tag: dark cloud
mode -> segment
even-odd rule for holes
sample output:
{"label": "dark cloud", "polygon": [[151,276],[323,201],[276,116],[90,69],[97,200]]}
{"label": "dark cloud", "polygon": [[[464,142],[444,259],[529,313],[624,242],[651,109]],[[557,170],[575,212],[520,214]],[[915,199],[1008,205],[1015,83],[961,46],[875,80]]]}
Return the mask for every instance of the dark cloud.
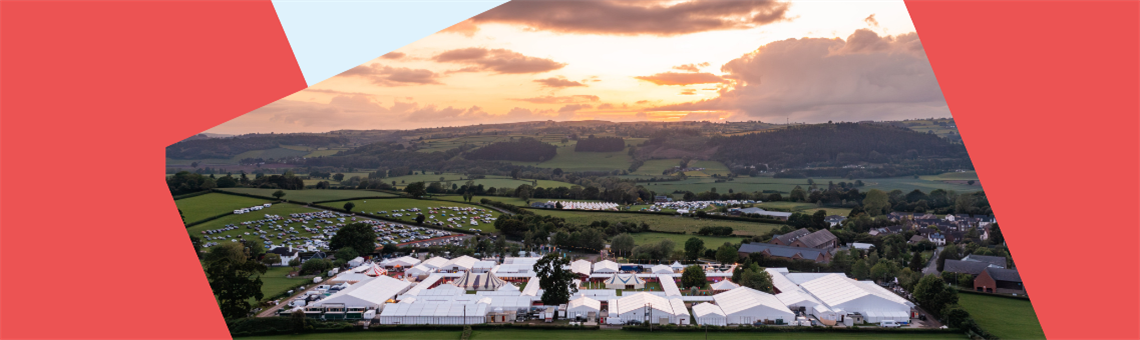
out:
{"label": "dark cloud", "polygon": [[600,0],[586,1],[578,0],[526,1],[514,0],[474,17],[470,20],[475,23],[502,23],[526,26],[532,29],[566,33],[617,35],[644,35],[667,36],[721,30],[746,29],[785,20],[789,4],[770,0],[747,1],[698,0],[678,3],[667,1]]}
{"label": "dark cloud", "polygon": [[875,18],[875,14],[871,14],[866,18],[864,20],[867,24],[873,27],[879,27],[879,24]]}
{"label": "dark cloud", "polygon": [[591,95],[572,95],[570,96],[546,96],[529,98],[513,99],[511,100],[521,101],[538,104],[560,104],[581,103],[596,102],[600,100],[599,96]]}
{"label": "dark cloud", "polygon": [[686,64],[672,67],[673,69],[682,71],[695,72],[700,72],[700,68],[709,66],[710,65],[709,61],[697,64]]}
{"label": "dark cloud", "polygon": [[439,75],[429,70],[423,69],[413,69],[402,67],[395,67],[373,64],[371,65],[361,65],[353,68],[340,74],[340,76],[355,76],[370,79],[374,84],[382,86],[402,86],[409,85],[442,84],[438,81]]}
{"label": "dark cloud", "polygon": [[542,84],[542,86],[556,88],[572,87],[583,86],[588,86],[581,82],[573,81],[560,77],[551,77],[553,78],[539,79],[533,81]]}
{"label": "dark cloud", "polygon": [[381,58],[386,59],[393,59],[393,60],[405,58],[406,54],[401,52],[389,52],[389,53],[382,55]]}
{"label": "dark cloud", "polygon": [[913,117],[947,117],[949,112],[935,77],[916,34],[912,33],[896,36],[879,36],[871,31],[863,29],[855,32],[845,41],[841,39],[790,39],[771,43],[722,66],[721,71],[735,82],[721,90],[719,98],[654,108],[661,111],[730,111],[753,119],[782,120],[789,115],[795,120],[811,122],[899,119]]}
{"label": "dark cloud", "polygon": [[657,85],[687,85],[698,84],[721,83],[726,81],[724,78],[710,73],[689,73],[666,72],[648,76],[639,76],[635,78],[653,83]]}
{"label": "dark cloud", "polygon": [[456,72],[484,71],[505,74],[541,73],[559,69],[567,65],[549,59],[526,56],[520,53],[504,49],[490,49],[473,47],[446,51],[437,55],[431,59],[438,62],[465,64],[469,66]]}

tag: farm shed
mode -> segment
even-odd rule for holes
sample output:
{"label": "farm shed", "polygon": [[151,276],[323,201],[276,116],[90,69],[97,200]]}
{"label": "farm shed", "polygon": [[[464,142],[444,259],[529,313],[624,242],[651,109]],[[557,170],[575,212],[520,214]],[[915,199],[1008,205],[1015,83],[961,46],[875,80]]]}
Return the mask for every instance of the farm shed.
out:
{"label": "farm shed", "polygon": [[858,281],[848,278],[841,274],[831,274],[801,284],[802,289],[809,293],[833,310],[840,310],[859,313],[865,316],[867,322],[876,323],[885,320],[905,321],[909,319],[910,312],[914,304],[888,290],[868,281]]}
{"label": "farm shed", "polygon": [[601,302],[592,298],[583,296],[572,300],[569,302],[567,311],[569,319],[579,317],[585,318],[591,321],[595,321],[601,309]]}
{"label": "farm shed", "polygon": [[706,302],[694,305],[693,304],[692,311],[694,318],[694,324],[699,325],[704,325],[725,326],[727,325],[725,313],[721,309],[720,307],[714,304]]}
{"label": "farm shed", "polygon": [[794,314],[778,299],[773,295],[746,287],[740,287],[732,290],[714,295],[713,298],[725,314],[727,324],[751,324],[767,320],[782,320],[786,323],[794,320]]}

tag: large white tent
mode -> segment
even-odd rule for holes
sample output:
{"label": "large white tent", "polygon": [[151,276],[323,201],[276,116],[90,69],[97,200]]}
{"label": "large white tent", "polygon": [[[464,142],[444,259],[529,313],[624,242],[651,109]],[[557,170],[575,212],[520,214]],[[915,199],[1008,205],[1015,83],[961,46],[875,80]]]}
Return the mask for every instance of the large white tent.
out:
{"label": "large white tent", "polygon": [[715,291],[726,291],[734,289],[740,287],[740,286],[726,279],[721,281],[714,283],[710,285],[711,289]]}
{"label": "large white tent", "polygon": [[674,324],[681,325],[689,325],[691,320],[691,316],[682,299],[678,298],[671,298],[669,301],[673,310],[673,313],[670,322]]}
{"label": "large white tent", "polygon": [[465,255],[446,261],[446,263],[440,267],[441,272],[442,271],[456,272],[461,271],[470,271],[476,264],[479,260],[475,258]]}
{"label": "large white tent", "polygon": [[651,273],[656,274],[673,274],[674,272],[672,268],[672,267],[665,265],[657,265],[651,268]]}
{"label": "large white tent", "polygon": [[604,281],[605,285],[607,289],[640,289],[644,288],[645,282],[635,274],[629,273],[615,273],[608,279]]}
{"label": "large white tent", "polygon": [[909,320],[910,312],[914,304],[899,296],[869,281],[857,281],[840,274],[830,274],[801,284],[802,289],[812,295],[833,310],[842,310],[846,312],[858,312],[864,316],[865,321],[875,323],[885,320],[905,321]]}
{"label": "large white tent", "polygon": [[694,324],[699,325],[727,326],[726,316],[719,306],[707,302],[694,305],[693,305],[692,310],[694,317]]}
{"label": "large white tent", "polygon": [[446,258],[440,257],[432,257],[420,263],[420,264],[429,268],[436,269],[440,269],[450,261]]}
{"label": "large white tent", "polygon": [[591,270],[592,264],[588,261],[582,259],[571,262],[570,266],[570,270],[576,274],[583,275],[587,276],[591,274]]}
{"label": "large white tent", "polygon": [[714,295],[713,298],[725,314],[727,324],[751,324],[766,320],[781,320],[788,322],[794,320],[794,314],[778,299],[773,295],[746,287],[740,287],[732,290]]}
{"label": "large white tent", "polygon": [[405,270],[404,275],[407,276],[419,277],[427,275],[433,273],[436,269],[423,264],[422,264],[411,267],[413,268]]}
{"label": "large white tent", "polygon": [[413,267],[417,265],[421,262],[420,260],[409,256],[404,256],[402,257],[393,259],[385,260],[382,264],[384,267],[389,268],[401,267],[406,268]]}
{"label": "large white tent", "polygon": [[595,319],[599,313],[601,308],[601,302],[592,298],[583,296],[569,301],[567,311],[567,317],[572,318],[579,316],[583,318],[589,318],[590,314],[588,313],[594,313],[594,318],[590,318],[591,321]]}
{"label": "large white tent", "polygon": [[540,296],[538,295],[540,288],[540,283],[538,277],[531,277],[523,289],[520,295],[527,296]]}
{"label": "large white tent", "polygon": [[508,284],[491,273],[481,273],[467,272],[453,283],[457,286],[466,290],[487,291],[492,291],[497,290]]}
{"label": "large white tent", "polygon": [[480,324],[485,323],[489,305],[489,300],[488,303],[429,302],[422,302],[391,304],[385,305],[379,317],[380,324],[400,324],[462,325],[467,324]]}
{"label": "large white tent", "polygon": [[675,317],[672,303],[663,297],[643,292],[627,296],[612,301],[609,307],[609,318],[620,318],[622,322],[632,320],[642,321],[649,320],[652,324],[670,323]]}
{"label": "large white tent", "polygon": [[346,308],[360,308],[373,309],[381,307],[391,299],[405,292],[411,287],[411,283],[406,281],[400,280],[385,276],[380,276],[367,281],[360,282],[327,297],[313,304],[318,306],[342,304]]}
{"label": "large white tent", "polygon": [[787,273],[786,271],[782,271],[772,268],[768,268],[764,270],[769,273],[772,280],[773,285],[778,293],[783,292],[789,291],[798,290],[799,288],[798,284],[790,280],[785,276]]}
{"label": "large white tent", "polygon": [[593,273],[615,273],[619,271],[620,266],[615,262],[607,260],[597,262],[593,264]]}
{"label": "large white tent", "polygon": [[672,276],[666,274],[657,275],[662,289],[666,296],[681,296],[681,292],[678,287]]}

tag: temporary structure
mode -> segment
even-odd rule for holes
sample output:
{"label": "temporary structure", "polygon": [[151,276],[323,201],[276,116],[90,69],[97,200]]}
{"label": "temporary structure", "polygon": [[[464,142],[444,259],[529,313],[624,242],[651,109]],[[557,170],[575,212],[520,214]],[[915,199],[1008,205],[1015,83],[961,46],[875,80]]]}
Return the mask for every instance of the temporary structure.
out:
{"label": "temporary structure", "polygon": [[373,263],[369,269],[365,272],[366,275],[371,276],[383,276],[387,274],[386,270],[380,266],[374,263]]}
{"label": "temporary structure", "polygon": [[479,260],[469,256],[463,255],[447,262],[442,266],[440,268],[441,271],[449,271],[453,272],[462,271],[470,271],[475,265]]}
{"label": "temporary structure", "polygon": [[703,325],[726,326],[726,316],[719,306],[707,302],[694,305],[692,308],[695,324],[699,325]]}
{"label": "temporary structure", "polygon": [[421,260],[408,256],[404,256],[399,258],[388,260],[383,263],[384,266],[388,268],[401,267],[407,268],[415,266],[420,264]]}
{"label": "temporary structure", "polygon": [[452,302],[436,302],[390,303],[385,305],[379,317],[380,324],[417,324],[440,325],[454,325],[481,324],[486,322],[486,316],[489,311],[489,303]]}
{"label": "temporary structure", "polygon": [[576,316],[580,316],[589,320],[595,320],[601,308],[601,302],[592,298],[583,296],[570,301],[568,305],[567,313],[569,318],[575,318]]}
{"label": "temporary structure", "polygon": [[449,262],[449,260],[445,258],[441,257],[432,257],[420,263],[420,264],[429,268],[436,269],[441,268]]}
{"label": "temporary structure", "polygon": [[857,312],[863,315],[867,322],[875,323],[885,320],[904,321],[909,319],[910,311],[915,304],[869,281],[858,281],[848,278],[841,274],[831,274],[801,284],[802,289],[812,295],[832,310],[842,310],[848,312]]}
{"label": "temporary structure", "polygon": [[681,293],[676,283],[671,275],[664,274],[660,274],[658,277],[662,289],[666,296],[681,296]]}
{"label": "temporary structure", "polygon": [[794,320],[794,314],[778,299],[773,295],[746,287],[740,287],[732,290],[714,295],[713,298],[725,314],[727,324],[751,324],[768,320],[780,320],[787,322]]}
{"label": "temporary structure", "polygon": [[672,267],[665,265],[657,265],[651,268],[651,272],[654,274],[673,274],[674,272],[672,268]]}
{"label": "temporary structure", "polygon": [[341,304],[347,308],[358,308],[373,309],[378,308],[385,304],[389,300],[406,291],[411,287],[411,283],[385,276],[380,276],[370,280],[354,284],[313,304],[317,306],[333,304]]}
{"label": "temporary structure", "polygon": [[710,285],[713,291],[726,291],[734,289],[740,287],[740,286],[726,279],[721,281],[714,283]]}
{"label": "temporary structure", "polygon": [[679,261],[675,261],[670,267],[675,271],[679,271],[677,272],[684,270],[685,266],[680,263]]}
{"label": "temporary structure", "polygon": [[629,273],[614,273],[609,279],[605,280],[606,289],[640,289],[644,288],[645,282],[635,274]]}
{"label": "temporary structure", "polygon": [[582,259],[571,262],[570,266],[570,270],[575,273],[581,275],[589,276],[591,274],[591,270],[592,264],[588,261]]}
{"label": "temporary structure", "polygon": [[607,260],[604,260],[593,264],[593,273],[615,273],[619,271],[620,266],[615,262]]}
{"label": "temporary structure", "polygon": [[617,317],[624,321],[648,321],[653,324],[658,324],[669,323],[676,318],[673,308],[673,304],[665,298],[648,293],[642,292],[623,297],[610,304],[609,309],[609,318]]}
{"label": "temporary structure", "polygon": [[481,273],[467,272],[453,283],[457,286],[467,290],[486,291],[492,291],[497,290],[508,284],[491,273]]}

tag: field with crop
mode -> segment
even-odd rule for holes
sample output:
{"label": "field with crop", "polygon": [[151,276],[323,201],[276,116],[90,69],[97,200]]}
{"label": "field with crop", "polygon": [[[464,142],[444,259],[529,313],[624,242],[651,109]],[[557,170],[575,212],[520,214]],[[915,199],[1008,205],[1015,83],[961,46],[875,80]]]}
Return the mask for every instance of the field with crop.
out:
{"label": "field with crop", "polygon": [[[283,190],[287,194],[282,199],[298,202],[311,202],[358,198],[363,197],[395,197],[396,195],[388,193],[366,190],[314,189],[306,189],[304,190]],[[244,188],[226,188],[217,190],[270,197],[279,189]]]}
{"label": "field with crop", "polygon": [[[922,340],[945,339],[968,339],[965,335],[948,333],[932,334],[919,333],[865,332],[854,333],[790,332],[711,332],[707,334],[700,332],[679,332],[660,331],[652,333],[651,337],[658,340],[691,339],[743,340],[748,339],[782,339],[797,340],[820,339],[909,339]],[[604,339],[611,340],[638,340],[650,337],[646,332],[615,330],[545,330],[523,329],[502,329],[498,330],[474,330],[471,336],[471,340],[534,339],[586,340]],[[284,339],[303,340],[316,339],[345,340],[368,339],[387,339],[452,340],[460,338],[462,332],[458,330],[419,330],[415,331],[393,330],[366,331],[331,333],[318,333],[236,338],[251,340]]]}
{"label": "field with crop", "polygon": [[[428,210],[432,208],[445,207],[457,207],[483,209],[481,214],[490,213],[495,219],[501,215],[499,211],[478,206],[457,202],[412,199],[408,198],[397,198],[393,199],[362,199],[323,203],[322,205],[341,209],[345,203],[351,202],[356,205],[352,211],[366,213],[406,222],[413,223],[416,216],[415,212],[396,212],[395,210],[418,208],[424,213],[425,217],[431,216]],[[470,219],[464,215],[445,209],[447,216],[437,215],[435,220],[428,218],[425,223],[432,221],[443,221],[450,217],[458,216],[464,218],[457,223],[464,229],[473,228],[481,230],[486,233],[490,233],[496,231],[492,223],[481,223],[477,226],[470,225]],[[399,217],[393,215],[397,213],[403,214]],[[380,214],[381,210],[388,214]]]}
{"label": "field with crop", "polygon": [[611,223],[620,223],[624,224],[645,222],[650,225],[650,229],[656,231],[679,232],[684,231],[691,234],[706,226],[723,226],[732,227],[736,235],[760,235],[783,225],[774,224],[725,220],[701,219],[688,217],[633,213],[616,213],[531,209],[535,214],[549,215],[566,219],[567,223],[582,224],[589,224],[595,221],[607,220]]}
{"label": "field with crop", "polygon": [[210,193],[177,200],[174,202],[182,212],[187,224],[235,210],[235,209],[246,208],[270,202],[269,200],[240,196],[218,193]]}
{"label": "field with crop", "polygon": [[963,293],[959,295],[959,304],[971,314],[980,327],[1000,338],[1007,339],[1046,339],[1030,301],[977,294]]}

